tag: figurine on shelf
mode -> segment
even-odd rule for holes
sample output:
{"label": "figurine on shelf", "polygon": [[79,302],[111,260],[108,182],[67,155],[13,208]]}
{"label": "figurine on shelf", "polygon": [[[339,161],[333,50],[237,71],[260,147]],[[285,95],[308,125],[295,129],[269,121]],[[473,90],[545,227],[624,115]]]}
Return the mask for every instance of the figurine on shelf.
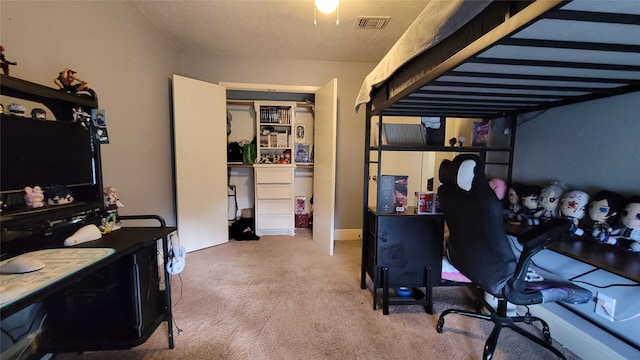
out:
{"label": "figurine on shelf", "polygon": [[590,229],[591,227],[591,234],[594,239],[601,242],[613,231],[613,225],[616,224],[620,214],[625,204],[625,198],[620,194],[606,190],[601,190],[595,194],[589,206],[589,216],[591,220]]}
{"label": "figurine on shelf", "polygon": [[541,209],[538,198],[541,190],[540,186],[532,185],[523,186],[521,196],[522,207],[522,211],[518,214],[517,219],[519,221],[526,221],[528,225],[538,225],[539,221],[535,214]]}
{"label": "figurine on shelf", "polygon": [[103,192],[105,205],[106,215],[107,215],[105,219],[103,219],[103,223],[100,230],[104,233],[106,233],[117,230],[120,228],[117,217],[118,215],[118,210],[120,207],[124,207],[117,196],[117,191],[115,187],[109,186],[110,187],[105,187]]}
{"label": "figurine on shelf", "polygon": [[560,213],[564,219],[571,223],[570,233],[580,236],[584,235],[584,230],[579,227],[580,220],[584,217],[586,208],[589,201],[589,197],[587,193],[577,190],[567,192],[563,195],[560,201]]}
{"label": "figurine on shelf", "polygon": [[507,203],[504,210],[504,216],[506,221],[511,223],[518,224],[521,222],[518,218],[523,209],[521,201],[521,193],[524,186],[520,183],[515,182],[511,184],[508,190],[507,197]]}
{"label": "figurine on shelf", "polygon": [[609,244],[616,245],[632,252],[640,252],[640,196],[631,196],[628,200],[626,205],[622,211],[620,219],[621,226],[613,230],[609,236],[606,236],[603,242]]}
{"label": "figurine on shelf", "polygon": [[289,149],[285,149],[282,156],[278,161],[279,164],[290,164],[291,162],[291,150]]}
{"label": "figurine on shelf", "polygon": [[54,83],[59,86],[60,89],[71,93],[76,93],[79,91],[86,91],[95,97],[95,93],[87,82],[76,77],[77,72],[70,68],[71,67],[67,67],[62,71],[61,71],[56,79],[54,79]]}
{"label": "figurine on shelf", "polygon": [[559,217],[558,209],[559,201],[567,190],[567,186],[559,182],[555,181],[543,188],[540,192],[538,200],[541,209],[534,214],[534,218],[539,221],[547,221]]}
{"label": "figurine on shelf", "polygon": [[0,65],[5,75],[9,75],[10,71],[9,67],[10,65],[14,66],[18,64],[17,62],[13,62],[6,59],[4,53],[5,48],[1,45],[0,46]]}

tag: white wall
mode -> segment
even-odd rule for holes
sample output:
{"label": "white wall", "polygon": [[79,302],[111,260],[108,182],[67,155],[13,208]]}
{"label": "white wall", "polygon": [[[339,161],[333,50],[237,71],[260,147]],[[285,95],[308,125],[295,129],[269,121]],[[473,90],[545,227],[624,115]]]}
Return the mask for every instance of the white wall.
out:
{"label": "white wall", "polygon": [[362,229],[362,200],[364,149],[364,126],[365,112],[363,108],[357,115],[354,110],[355,99],[364,78],[375,64],[363,63],[266,59],[252,58],[239,58],[190,54],[183,54],[182,75],[213,83],[224,82],[254,83],[305,86],[320,86],[333,78],[338,78],[337,164],[335,229]]}
{"label": "white wall", "polygon": [[97,93],[100,107],[107,110],[108,130],[111,144],[102,146],[103,176],[105,185],[115,186],[125,207],[121,209],[121,214],[157,214],[163,216],[169,224],[174,224],[172,189],[169,84],[171,74],[179,71],[180,61],[178,51],[126,4],[120,1],[11,1],[1,0],[0,5],[0,42],[6,49],[4,53],[9,60],[17,61],[18,65],[11,68],[10,75],[47,86],[56,87],[53,80],[64,67],[71,66],[78,72],[78,77],[88,81]]}
{"label": "white wall", "polygon": [[640,92],[636,92],[574,105],[570,105],[549,110],[540,116],[517,127],[514,156],[513,179],[525,183],[546,185],[553,180],[565,181],[570,188],[593,194],[598,190],[605,189],[620,192],[626,195],[640,194],[640,122],[638,118],[640,111]]}

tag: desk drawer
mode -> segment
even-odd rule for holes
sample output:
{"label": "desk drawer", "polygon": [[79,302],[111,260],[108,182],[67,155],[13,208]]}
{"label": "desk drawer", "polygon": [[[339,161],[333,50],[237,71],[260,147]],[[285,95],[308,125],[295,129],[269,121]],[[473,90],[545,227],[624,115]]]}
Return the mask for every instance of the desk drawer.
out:
{"label": "desk drawer", "polygon": [[256,199],[293,199],[293,186],[290,184],[258,184],[256,187]]}
{"label": "desk drawer", "polygon": [[289,168],[281,168],[283,169],[275,168],[270,168],[266,169],[259,169],[255,172],[256,180],[256,184],[271,183],[293,183],[293,169]]}

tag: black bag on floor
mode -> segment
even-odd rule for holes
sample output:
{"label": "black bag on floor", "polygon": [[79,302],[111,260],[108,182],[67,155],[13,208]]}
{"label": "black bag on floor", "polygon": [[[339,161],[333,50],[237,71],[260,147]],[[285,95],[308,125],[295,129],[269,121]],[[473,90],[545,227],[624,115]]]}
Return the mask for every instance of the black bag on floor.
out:
{"label": "black bag on floor", "polygon": [[242,218],[232,223],[230,227],[230,238],[241,241],[244,240],[258,240],[261,238],[255,234],[254,229],[254,218]]}

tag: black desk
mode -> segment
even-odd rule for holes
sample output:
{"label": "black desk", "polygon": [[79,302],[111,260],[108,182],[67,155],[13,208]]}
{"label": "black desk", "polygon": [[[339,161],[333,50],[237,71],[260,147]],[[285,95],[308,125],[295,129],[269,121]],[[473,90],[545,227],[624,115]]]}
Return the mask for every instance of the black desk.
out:
{"label": "black desk", "polygon": [[[361,288],[366,290],[366,278],[368,274],[373,283],[373,309],[377,310],[378,300],[378,289],[382,289],[382,306],[384,315],[389,314],[389,305],[423,305],[427,313],[433,313],[432,294],[432,288],[441,284],[441,273],[443,249],[444,217],[441,213],[427,214],[416,214],[413,207],[409,207],[405,213],[378,213],[375,207],[369,207],[365,219],[362,249]],[[390,299],[389,290],[396,287],[424,288],[426,292],[422,298],[420,296]]]}
{"label": "black desk", "polygon": [[[582,238],[574,235],[568,235],[557,241],[550,243],[547,249],[562,254],[598,268],[640,283],[640,255],[614,246],[600,243],[592,239],[589,235],[585,234]],[[515,225],[507,223],[506,226],[507,233],[516,237],[530,228],[526,225]]]}
{"label": "black desk", "polygon": [[[101,239],[77,245],[84,248],[114,248],[114,253],[92,264],[26,296],[2,308],[2,318],[6,318],[34,303],[40,303],[49,312],[43,327],[43,339],[39,349],[46,352],[79,352],[95,350],[128,349],[145,342],[162,322],[167,321],[169,348],[173,348],[170,275],[167,271],[159,268],[158,259],[157,241],[161,240],[164,253],[164,264],[168,262],[168,237],[177,228],[164,226],[164,221],[160,217],[162,227],[125,227],[105,235]],[[122,217],[136,220],[150,217]],[[50,249],[60,245],[55,240]],[[122,299],[114,303],[113,299]]]}

